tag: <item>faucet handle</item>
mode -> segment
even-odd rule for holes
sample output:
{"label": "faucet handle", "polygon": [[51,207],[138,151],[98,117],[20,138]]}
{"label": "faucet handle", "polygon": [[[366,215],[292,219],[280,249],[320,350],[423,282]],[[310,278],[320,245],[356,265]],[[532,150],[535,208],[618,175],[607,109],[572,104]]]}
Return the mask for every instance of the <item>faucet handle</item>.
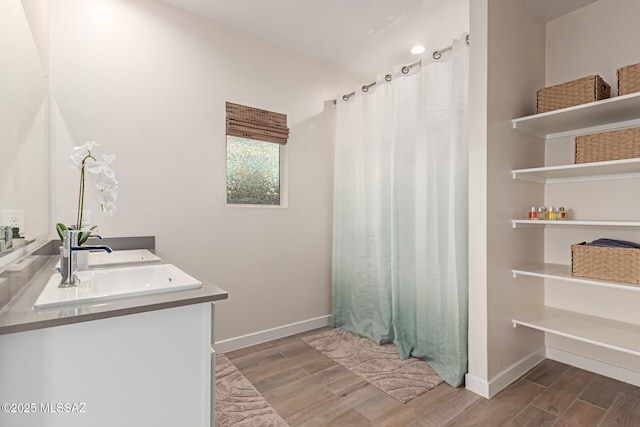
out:
{"label": "faucet handle", "polygon": [[77,246],[78,240],[78,235],[80,232],[80,230],[72,229],[65,229],[63,232],[63,247],[68,248],[68,247]]}
{"label": "faucet handle", "polygon": [[91,231],[98,226],[94,226],[89,229],[68,229],[64,230],[63,235],[63,240],[68,238],[73,246],[78,246],[83,243],[90,238],[96,238],[102,241],[102,236],[95,234],[91,234]]}

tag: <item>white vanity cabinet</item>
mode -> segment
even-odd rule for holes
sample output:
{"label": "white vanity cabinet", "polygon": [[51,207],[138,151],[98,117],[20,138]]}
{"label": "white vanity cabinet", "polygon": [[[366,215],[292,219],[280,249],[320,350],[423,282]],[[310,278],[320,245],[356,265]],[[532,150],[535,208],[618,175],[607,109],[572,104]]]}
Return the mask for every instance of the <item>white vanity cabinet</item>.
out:
{"label": "white vanity cabinet", "polygon": [[[0,417],[0,426],[58,426],[62,427],[165,426],[213,426],[214,360],[212,341],[214,303],[208,302],[115,316],[35,330],[0,335]],[[69,309],[68,316],[75,316],[74,309]]]}

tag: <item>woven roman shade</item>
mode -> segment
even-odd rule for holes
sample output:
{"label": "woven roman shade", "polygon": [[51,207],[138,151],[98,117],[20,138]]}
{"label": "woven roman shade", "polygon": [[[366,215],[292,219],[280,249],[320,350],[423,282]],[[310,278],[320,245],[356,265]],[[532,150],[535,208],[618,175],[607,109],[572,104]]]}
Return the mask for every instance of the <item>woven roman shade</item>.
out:
{"label": "woven roman shade", "polygon": [[263,141],[275,143],[283,145],[287,143],[289,132],[286,115],[232,103],[226,102],[226,134],[228,135]]}

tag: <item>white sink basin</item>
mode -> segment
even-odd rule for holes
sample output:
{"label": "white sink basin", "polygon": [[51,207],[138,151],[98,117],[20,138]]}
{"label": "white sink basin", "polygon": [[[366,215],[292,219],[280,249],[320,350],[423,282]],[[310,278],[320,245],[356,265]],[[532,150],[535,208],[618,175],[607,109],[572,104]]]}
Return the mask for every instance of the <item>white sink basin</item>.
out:
{"label": "white sink basin", "polygon": [[[136,249],[132,250],[115,250],[111,253],[103,252],[90,252],[88,262],[90,267],[101,267],[110,265],[134,263],[159,262],[162,259],[157,256],[146,249]],[[61,265],[58,261],[55,268],[57,268]]]}
{"label": "white sink basin", "polygon": [[91,304],[116,299],[142,295],[163,293],[203,287],[201,282],[171,264],[160,264],[158,265],[129,267],[100,270],[94,270],[78,272],[80,283],[77,287],[67,288],[58,288],[62,276],[58,273],[54,273],[50,279],[34,305],[36,309],[55,307]]}
{"label": "white sink basin", "polygon": [[113,264],[119,264],[132,263],[161,261],[160,258],[146,249],[138,249],[134,250],[116,250],[111,253],[103,252],[89,252],[89,266],[103,266]]}

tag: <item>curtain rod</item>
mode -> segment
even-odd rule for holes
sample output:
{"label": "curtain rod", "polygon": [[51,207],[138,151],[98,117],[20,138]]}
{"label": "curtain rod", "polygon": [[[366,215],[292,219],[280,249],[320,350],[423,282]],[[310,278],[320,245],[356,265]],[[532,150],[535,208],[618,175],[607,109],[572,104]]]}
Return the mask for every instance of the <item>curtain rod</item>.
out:
{"label": "curtain rod", "polygon": [[[450,51],[453,47],[453,45],[449,45],[449,46],[433,52],[432,56],[435,60],[439,60],[444,52]],[[418,61],[404,66],[402,67],[401,72],[406,75],[410,70],[416,66],[422,65],[419,59]],[[369,89],[377,84],[375,81],[373,82],[362,86],[361,90],[366,93]],[[348,101],[351,96],[355,95],[355,91],[351,92],[342,96],[343,101]],[[385,80],[389,83],[392,79],[391,73],[385,74]],[[467,33],[465,42],[469,45],[470,43],[470,38]],[[337,99],[332,99],[333,105],[337,104]]]}

